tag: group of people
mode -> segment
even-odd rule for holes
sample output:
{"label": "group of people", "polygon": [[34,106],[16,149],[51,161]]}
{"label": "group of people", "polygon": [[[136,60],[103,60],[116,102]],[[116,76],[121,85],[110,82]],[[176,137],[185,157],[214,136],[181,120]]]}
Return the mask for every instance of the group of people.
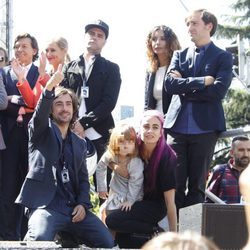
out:
{"label": "group of people", "polygon": [[[138,132],[132,125],[122,123],[115,125],[111,112],[115,107],[120,91],[121,79],[119,66],[101,56],[101,52],[107,41],[109,34],[109,26],[100,19],[85,25],[84,47],[83,52],[78,59],[70,61],[67,42],[65,38],[54,39],[48,42],[45,52],[41,53],[38,67],[33,63],[38,57],[38,44],[35,38],[28,33],[17,36],[14,43],[15,59],[0,71],[1,123],[3,135],[0,141],[1,150],[0,237],[4,240],[53,240],[60,231],[72,234],[81,242],[91,247],[112,248],[122,234],[146,234],[150,236],[163,230],[157,223],[166,216],[170,231],[177,232],[178,209],[204,201],[206,181],[216,141],[220,132],[226,129],[222,101],[231,83],[232,71],[232,58],[229,53],[219,48],[210,39],[216,30],[217,24],[216,16],[206,10],[201,9],[192,12],[185,20],[189,34],[194,45],[182,51],[177,37],[171,28],[163,25],[157,26],[150,31],[146,42],[149,67],[146,75],[145,100],[145,111],[142,116]],[[94,177],[96,189],[99,195],[103,211],[102,221],[88,209],[92,207],[89,194],[90,186],[86,164],[87,142],[84,138],[88,138],[96,148],[98,164]],[[52,66],[50,71],[46,73],[46,60]]]}

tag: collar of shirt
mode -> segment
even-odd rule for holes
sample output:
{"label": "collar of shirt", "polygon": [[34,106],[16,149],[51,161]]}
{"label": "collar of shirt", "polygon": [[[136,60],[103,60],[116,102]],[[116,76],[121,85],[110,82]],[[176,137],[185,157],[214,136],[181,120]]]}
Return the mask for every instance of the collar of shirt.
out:
{"label": "collar of shirt", "polygon": [[87,59],[84,55],[83,58],[84,56],[85,69],[85,73],[86,81],[87,81],[91,73],[93,66],[93,65],[95,61],[96,57],[94,54],[92,57],[91,55],[87,61]]}
{"label": "collar of shirt", "polygon": [[209,42],[209,43],[205,45],[200,47],[196,47],[195,45],[194,49],[195,47],[195,52],[198,53],[202,52],[201,51],[205,52],[208,48],[210,46],[211,42]]}

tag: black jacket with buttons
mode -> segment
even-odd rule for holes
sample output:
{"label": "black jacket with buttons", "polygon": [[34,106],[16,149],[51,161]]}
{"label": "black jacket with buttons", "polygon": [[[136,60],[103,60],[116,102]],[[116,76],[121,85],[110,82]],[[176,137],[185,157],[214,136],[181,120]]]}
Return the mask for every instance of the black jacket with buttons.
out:
{"label": "black jacket with buttons", "polygon": [[[85,85],[89,88],[89,97],[85,99],[86,107],[87,111],[85,115],[80,117],[80,122],[85,129],[92,127],[100,134],[107,139],[109,135],[109,130],[114,127],[114,121],[111,112],[115,107],[118,97],[120,89],[121,81],[119,66],[116,64],[107,60],[99,55],[97,55],[90,75]],[[61,85],[67,88],[72,88],[79,98],[81,95],[81,89],[83,85],[83,81],[85,76],[85,65],[83,56],[81,55],[78,59],[71,62],[65,66],[63,71],[65,77]]]}

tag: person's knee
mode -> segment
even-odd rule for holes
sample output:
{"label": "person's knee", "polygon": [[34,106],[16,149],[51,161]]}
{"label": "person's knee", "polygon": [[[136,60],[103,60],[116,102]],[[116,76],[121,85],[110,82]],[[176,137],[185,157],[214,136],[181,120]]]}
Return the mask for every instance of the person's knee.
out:
{"label": "person's knee", "polygon": [[114,246],[114,240],[112,236],[111,235],[107,237],[103,237],[103,239],[99,242],[100,244],[98,245],[101,245],[96,247],[108,248],[113,248]]}
{"label": "person's knee", "polygon": [[25,240],[30,241],[53,241],[55,237],[55,236],[49,229],[45,230],[42,228],[38,226],[39,227],[32,228],[34,229],[30,228],[29,229],[25,237]]}
{"label": "person's knee", "polygon": [[105,224],[106,224],[108,228],[113,229],[114,229],[115,225],[114,221],[110,215],[108,216],[107,216],[105,220]]}

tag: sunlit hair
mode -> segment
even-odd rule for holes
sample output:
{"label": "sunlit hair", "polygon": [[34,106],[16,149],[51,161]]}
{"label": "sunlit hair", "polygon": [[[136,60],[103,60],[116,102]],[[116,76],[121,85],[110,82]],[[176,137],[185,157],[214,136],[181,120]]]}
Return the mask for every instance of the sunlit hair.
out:
{"label": "sunlit hair", "polygon": [[34,62],[36,59],[37,61],[39,50],[38,44],[36,39],[28,33],[23,33],[25,34],[21,34],[16,37],[14,43],[14,48],[15,50],[15,46],[18,41],[25,38],[29,38],[31,41],[31,45],[34,50],[35,48],[37,52],[35,52],[37,53],[33,55],[33,57],[32,61]]}
{"label": "sunlit hair", "polygon": [[210,37],[212,37],[216,31],[218,23],[217,20],[216,16],[210,12],[209,12],[205,9],[197,9],[199,10],[194,10],[189,16],[185,18],[185,22],[187,22],[190,18],[191,15],[196,13],[200,13],[201,14],[201,18],[206,25],[210,23],[212,23],[213,27],[210,32]]}
{"label": "sunlit hair", "polygon": [[232,143],[231,148],[234,149],[235,149],[236,145],[236,142],[239,141],[249,141],[250,139],[246,136],[237,136],[232,139]]}
{"label": "sunlit hair", "polygon": [[120,151],[119,147],[119,143],[126,141],[130,141],[134,142],[135,146],[135,149],[133,153],[134,154],[128,155],[132,158],[138,155],[137,135],[135,129],[131,126],[127,124],[118,124],[112,131],[110,137],[107,149],[111,157],[118,156]]}
{"label": "sunlit hair", "polygon": [[142,250],[153,250],[151,249],[158,250],[219,250],[219,249],[215,244],[215,243],[206,237],[201,235],[196,232],[188,231],[184,231],[186,232],[178,232],[180,233],[172,232],[167,232],[163,233],[147,242],[142,248]]}
{"label": "sunlit hair", "polygon": [[4,61],[7,65],[8,61],[8,55],[6,50],[2,47],[0,47],[0,51],[3,51],[4,55]]}
{"label": "sunlit hair", "polygon": [[138,138],[139,154],[142,159],[146,162],[147,166],[147,168],[145,168],[145,175],[147,175],[147,183],[144,187],[144,193],[151,192],[155,189],[158,169],[161,158],[165,155],[167,155],[169,160],[170,164],[175,160],[175,154],[171,147],[170,146],[166,144],[166,140],[164,134],[163,128],[164,118],[162,114],[159,111],[155,110],[148,110],[143,113],[141,121],[141,127],[146,117],[153,118],[151,117],[156,117],[160,122],[161,135],[151,156],[150,159],[147,159],[147,150],[143,141],[141,137],[141,131],[139,134]]}
{"label": "sunlit hair", "polygon": [[[72,128],[72,126],[76,120],[77,119],[78,111],[78,101],[77,97],[74,92],[70,89],[68,89],[60,86],[55,88],[55,95],[54,100],[63,95],[69,94],[72,100],[73,112],[73,116],[70,122],[70,128]],[[53,115],[51,111],[50,117],[53,119]]]}
{"label": "sunlit hair", "polygon": [[65,51],[66,53],[64,64],[65,62],[65,64],[71,61],[70,57],[68,53],[68,44],[67,40],[63,37],[57,37],[52,39],[49,41],[49,45],[51,43],[56,43],[57,45],[60,49]]}
{"label": "sunlit hair", "polygon": [[150,32],[147,37],[146,44],[147,51],[146,52],[149,61],[150,67],[150,71],[152,72],[156,72],[160,65],[159,59],[157,55],[157,54],[154,53],[152,46],[152,39],[156,31],[163,31],[164,36],[166,43],[166,47],[167,67],[169,66],[173,53],[175,50],[179,50],[181,48],[180,44],[176,35],[171,28],[168,27],[164,25],[158,25],[160,26],[155,26]]}

